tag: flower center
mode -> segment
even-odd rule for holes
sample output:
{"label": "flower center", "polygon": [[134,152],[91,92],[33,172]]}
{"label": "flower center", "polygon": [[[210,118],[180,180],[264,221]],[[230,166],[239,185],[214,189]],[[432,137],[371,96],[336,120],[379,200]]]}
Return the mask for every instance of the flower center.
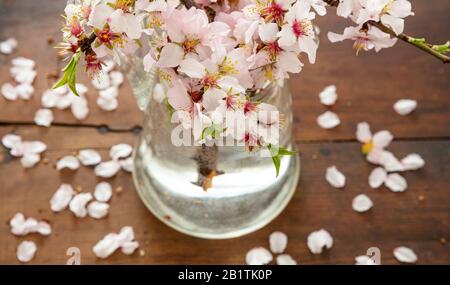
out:
{"label": "flower center", "polygon": [[200,101],[201,100],[203,95],[201,91],[188,91],[188,93],[194,103],[196,103]]}
{"label": "flower center", "polygon": [[279,43],[275,41],[275,42],[270,43],[266,45],[267,49],[267,52],[269,53],[269,57],[270,55],[272,61],[275,61],[277,56],[282,50],[278,44]]}
{"label": "flower center", "polygon": [[368,48],[368,43],[369,41],[366,37],[360,36],[355,39],[355,41],[353,47],[356,51],[357,56],[361,50],[367,50]]}
{"label": "flower center", "polygon": [[267,21],[265,22],[270,22],[274,21],[278,23],[282,23],[284,14],[284,11],[281,6],[275,3],[272,3],[271,5],[261,10],[261,16]]}
{"label": "flower center", "polygon": [[192,40],[187,40],[183,42],[182,46],[184,50],[186,53],[190,53],[195,52],[195,48],[200,42],[200,40],[198,39],[190,39]]}
{"label": "flower center", "polygon": [[216,87],[217,85],[217,77],[212,75],[206,75],[201,79],[201,83],[206,89],[209,88]]}
{"label": "flower center", "polygon": [[313,31],[313,27],[311,21],[307,20],[303,20],[299,22],[296,18],[292,24],[292,28],[293,32],[297,38],[301,37],[302,36],[312,36],[314,35]]}
{"label": "flower center", "polygon": [[257,108],[257,104],[253,102],[248,101],[246,102],[245,103],[243,107],[244,114],[248,114],[247,113],[255,111]]}
{"label": "flower center", "polygon": [[374,146],[372,140],[371,141],[364,143],[361,148],[362,153],[366,155],[372,150]]}

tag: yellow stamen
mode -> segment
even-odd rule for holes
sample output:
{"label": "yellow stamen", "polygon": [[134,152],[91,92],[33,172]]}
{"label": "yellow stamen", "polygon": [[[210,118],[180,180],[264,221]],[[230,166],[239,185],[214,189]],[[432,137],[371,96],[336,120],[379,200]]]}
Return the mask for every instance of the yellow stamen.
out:
{"label": "yellow stamen", "polygon": [[372,150],[374,146],[372,141],[371,141],[364,143],[361,148],[361,152],[366,155]]}

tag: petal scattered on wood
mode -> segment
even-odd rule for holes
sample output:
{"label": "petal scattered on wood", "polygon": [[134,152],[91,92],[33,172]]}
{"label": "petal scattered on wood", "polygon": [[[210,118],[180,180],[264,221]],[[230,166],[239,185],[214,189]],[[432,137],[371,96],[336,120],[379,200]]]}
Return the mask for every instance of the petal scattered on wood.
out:
{"label": "petal scattered on wood", "polygon": [[336,188],[342,188],[345,186],[346,180],[345,176],[335,167],[337,166],[330,166],[332,167],[328,167],[326,171],[326,179],[330,185]]}

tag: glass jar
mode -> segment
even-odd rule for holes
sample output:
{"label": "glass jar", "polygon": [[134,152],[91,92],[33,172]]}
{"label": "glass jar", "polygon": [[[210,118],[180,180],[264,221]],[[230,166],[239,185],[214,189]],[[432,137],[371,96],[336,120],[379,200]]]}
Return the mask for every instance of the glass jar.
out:
{"label": "glass jar", "polygon": [[[178,231],[197,237],[212,239],[220,239],[237,237],[254,231],[264,226],[282,212],[295,192],[300,172],[299,155],[282,157],[279,175],[277,176],[271,157],[261,156],[261,151],[247,152],[243,146],[175,146],[171,139],[173,129],[177,126],[171,122],[166,105],[151,98],[153,86],[159,80],[156,70],[145,72],[140,58],[134,58],[125,63],[127,76],[139,106],[145,113],[142,133],[135,149],[133,178],[138,192],[143,202],[154,215],[164,223]],[[255,99],[276,106],[283,118],[283,126],[280,130],[280,146],[295,150],[292,140],[292,124],[291,95],[287,86],[272,85],[257,93]],[[210,187],[206,192],[200,181],[212,170],[219,174],[212,178]]]}

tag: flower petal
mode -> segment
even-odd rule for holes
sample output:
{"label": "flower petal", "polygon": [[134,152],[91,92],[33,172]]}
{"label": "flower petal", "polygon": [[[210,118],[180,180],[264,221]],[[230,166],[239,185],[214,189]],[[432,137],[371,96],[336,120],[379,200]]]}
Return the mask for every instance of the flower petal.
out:
{"label": "flower petal", "polygon": [[111,185],[107,182],[101,182],[96,185],[94,193],[94,196],[96,200],[101,202],[105,202],[109,201],[112,195],[112,189]]}
{"label": "flower petal", "polygon": [[1,92],[4,98],[8,100],[13,101],[17,99],[18,95],[18,93],[16,89],[12,84],[8,83],[4,83],[1,88]]}
{"label": "flower petal", "polygon": [[111,100],[112,99],[117,98],[119,93],[118,88],[117,86],[112,86],[105,89],[99,91],[99,96],[105,99]]}
{"label": "flower petal", "polygon": [[374,146],[381,149],[386,147],[390,144],[393,139],[393,135],[388,131],[385,130],[381,131],[380,131],[374,134],[373,138],[373,142]]}
{"label": "flower petal", "polygon": [[92,149],[84,149],[79,151],[77,156],[82,165],[87,166],[96,165],[100,163],[101,162],[101,158],[100,154],[96,151]]}
{"label": "flower petal", "polygon": [[391,190],[393,192],[404,192],[407,188],[407,182],[405,178],[404,178],[400,175],[396,173],[394,173],[388,175],[385,182],[385,186]]}
{"label": "flower petal", "polygon": [[354,211],[362,213],[363,212],[365,212],[371,209],[373,205],[373,203],[370,198],[366,195],[364,194],[360,194],[353,199],[352,203],[352,207]]}
{"label": "flower petal", "polygon": [[337,166],[330,166],[332,167],[328,167],[326,171],[326,179],[330,185],[336,188],[342,188],[345,186],[346,180],[345,176],[335,167]]}
{"label": "flower petal", "polygon": [[125,158],[131,155],[133,149],[129,144],[121,143],[123,144],[118,144],[111,147],[110,152],[110,157],[114,160],[118,160],[121,158]]}
{"label": "flower petal", "polygon": [[71,155],[69,155],[61,158],[57,161],[56,166],[57,170],[61,170],[67,168],[71,170],[75,170],[79,168],[80,166],[79,160],[75,156]]}
{"label": "flower petal", "polygon": [[100,177],[107,178],[113,177],[119,171],[121,166],[119,162],[114,160],[110,160],[112,161],[103,162],[96,166],[94,170],[95,174]]}
{"label": "flower petal", "polygon": [[267,264],[271,262],[273,258],[271,253],[266,249],[262,247],[258,247],[251,249],[246,255],[246,264],[249,265],[263,265]]}
{"label": "flower petal", "polygon": [[176,67],[180,64],[183,59],[184,55],[184,51],[182,47],[176,44],[172,43],[167,43],[162,49],[160,55],[160,57],[157,63],[159,67],[163,68],[167,68],[171,67],[172,68]]}
{"label": "flower petal", "polygon": [[16,148],[21,146],[22,144],[22,140],[20,136],[12,134],[7,134],[2,137],[2,144],[7,148]]}
{"label": "flower petal", "polygon": [[85,217],[88,213],[86,206],[93,198],[91,193],[81,193],[74,196],[69,205],[69,209],[76,215],[74,216],[81,218]]}
{"label": "flower petal", "polygon": [[317,122],[320,127],[326,129],[330,129],[335,127],[339,125],[340,124],[340,120],[338,116],[334,112],[328,111],[327,111],[321,115],[317,118]]}
{"label": "flower petal", "polygon": [[59,212],[65,209],[69,204],[75,193],[71,185],[67,184],[62,184],[53,195],[50,201],[51,209],[54,212]]}
{"label": "flower petal", "polygon": [[51,124],[53,120],[53,114],[51,110],[49,109],[39,109],[35,114],[34,120],[37,125],[41,126],[50,127]]}
{"label": "flower petal", "polygon": [[307,239],[307,245],[310,251],[314,254],[321,254],[324,247],[328,249],[332,247],[333,243],[333,239],[329,233],[329,232],[323,229],[320,230],[316,231],[315,231],[309,234],[309,235]]}
{"label": "flower petal", "polygon": [[276,257],[276,261],[277,265],[297,265],[297,263],[290,255],[286,254],[281,254],[283,255],[279,255]]}
{"label": "flower petal", "polygon": [[117,234],[113,233],[107,235],[101,240],[93,247],[93,251],[96,257],[104,259],[108,257],[116,251],[120,246],[120,245],[117,239]]}
{"label": "flower petal", "polygon": [[124,81],[124,76],[122,72],[118,71],[113,71],[108,75],[110,75],[110,79],[112,86],[118,87],[122,85]]}
{"label": "flower petal", "polygon": [[402,246],[394,249],[393,253],[395,257],[399,262],[406,263],[416,263],[418,259],[417,256],[413,250],[407,247]]}
{"label": "flower petal", "polygon": [[97,104],[102,110],[107,111],[112,111],[116,110],[119,104],[118,105],[118,100],[114,98],[111,98],[111,99],[100,96],[99,96],[96,101]]}
{"label": "flower petal", "polygon": [[417,100],[403,99],[402,100],[398,100],[394,105],[394,110],[400,115],[405,116],[409,114],[416,109],[417,105]]}
{"label": "flower petal", "polygon": [[104,72],[99,72],[98,74],[91,82],[95,89],[100,90],[106,89],[107,88],[111,86],[111,82],[110,78],[108,74]]}
{"label": "flower petal", "polygon": [[391,152],[382,150],[384,151],[381,151],[381,155],[379,157],[378,164],[382,165],[385,169],[387,172],[404,171],[404,167],[401,163]]}
{"label": "flower petal", "polygon": [[380,187],[384,182],[387,177],[387,174],[385,170],[381,167],[376,167],[378,168],[373,169],[369,176],[369,184],[371,188],[375,189]]}
{"label": "flower petal", "polygon": [[334,105],[337,100],[338,97],[336,91],[336,87],[335,85],[332,85],[325,87],[326,88],[322,91],[321,91],[319,95],[320,101],[323,105],[330,106]]}
{"label": "flower petal", "polygon": [[129,255],[133,254],[135,250],[139,247],[139,243],[136,241],[130,241],[122,244],[121,249],[121,250],[124,254]]}
{"label": "flower petal", "polygon": [[29,153],[25,153],[20,160],[21,163],[24,168],[30,168],[36,165],[40,160],[40,156],[39,154]]}
{"label": "flower petal", "polygon": [[425,165],[425,162],[421,156],[417,154],[413,153],[408,155],[400,161],[403,166],[405,171],[406,170],[417,170],[421,168]]}
{"label": "flower petal", "polygon": [[17,252],[16,252],[18,260],[23,263],[27,263],[33,259],[37,250],[37,248],[36,244],[32,241],[22,241],[17,248]]}
{"label": "flower petal", "polygon": [[281,232],[277,231],[278,232],[273,232],[269,237],[270,248],[273,253],[283,253],[286,248],[288,240],[288,239],[287,235]]}
{"label": "flower petal", "polygon": [[[71,107],[71,111],[74,117],[78,120],[85,120],[89,113],[88,103],[87,100],[83,97],[79,96],[81,97],[73,97],[72,100]],[[68,96],[74,96],[70,94],[69,94]]]}
{"label": "flower petal", "polygon": [[376,264],[371,258],[366,255],[360,255],[362,256],[357,256],[355,259],[356,262],[355,265],[376,265]]}
{"label": "flower petal", "polygon": [[185,58],[180,64],[178,71],[184,73],[188,76],[192,78],[196,78],[200,79],[204,76],[206,71],[204,66],[199,62],[196,60],[192,58]]}
{"label": "flower petal", "polygon": [[369,124],[366,122],[359,122],[357,126],[356,137],[358,141],[362,143],[366,143],[370,141],[372,139],[372,135]]}
{"label": "flower petal", "polygon": [[94,201],[90,203],[87,208],[89,216],[96,219],[100,219],[104,217],[108,214],[109,206],[107,203],[100,202],[96,201]]}
{"label": "flower petal", "polygon": [[123,160],[119,160],[119,162],[121,166],[122,169],[127,172],[132,172],[134,168],[134,163],[133,157],[129,157],[129,158]]}

